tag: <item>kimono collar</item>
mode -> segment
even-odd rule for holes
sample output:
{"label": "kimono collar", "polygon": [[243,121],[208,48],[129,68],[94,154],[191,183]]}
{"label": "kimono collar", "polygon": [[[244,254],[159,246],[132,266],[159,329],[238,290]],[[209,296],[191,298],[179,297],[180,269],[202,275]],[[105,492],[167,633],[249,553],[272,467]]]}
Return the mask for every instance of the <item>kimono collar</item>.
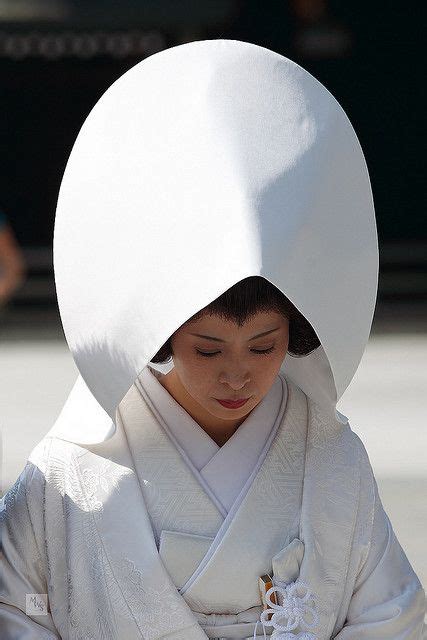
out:
{"label": "kimono collar", "polygon": [[55,428],[69,439],[107,440],[115,431],[115,410],[135,379],[162,345],[184,322],[239,281],[250,276],[261,276],[276,286],[310,322],[322,344],[305,357],[286,356],[281,370],[341,425],[348,419],[336,410],[336,404],[354,376],[369,336],[376,299],[378,276],[378,246],[373,201],[366,162],[354,129],[340,105],[326,88],[298,64],[267,48],[238,40],[214,39],[196,41],[167,49],[142,60],[114,82],[92,109],[79,132],[66,167],[58,198],[53,242],[56,289],[65,336],[80,374]]}

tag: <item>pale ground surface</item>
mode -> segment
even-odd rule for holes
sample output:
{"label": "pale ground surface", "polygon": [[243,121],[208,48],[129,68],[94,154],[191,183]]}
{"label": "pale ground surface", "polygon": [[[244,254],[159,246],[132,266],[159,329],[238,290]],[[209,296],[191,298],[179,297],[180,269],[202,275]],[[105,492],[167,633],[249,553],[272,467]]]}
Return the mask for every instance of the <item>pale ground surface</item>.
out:
{"label": "pale ground surface", "polygon": [[[427,389],[427,334],[426,313],[412,315],[411,322],[393,317],[394,307],[391,314],[383,313],[382,319],[376,322],[364,355],[354,378],[338,405],[338,409],[348,417],[352,428],[360,436],[368,451],[377,479],[381,497],[396,534],[425,589],[427,585],[427,416],[425,400]],[[43,312],[43,316],[11,323],[9,316],[3,324],[0,315],[0,424],[3,442],[3,474],[1,478],[1,488],[4,492],[13,482],[23,467],[32,448],[52,426],[77,376],[77,371],[56,318],[56,312]]]}

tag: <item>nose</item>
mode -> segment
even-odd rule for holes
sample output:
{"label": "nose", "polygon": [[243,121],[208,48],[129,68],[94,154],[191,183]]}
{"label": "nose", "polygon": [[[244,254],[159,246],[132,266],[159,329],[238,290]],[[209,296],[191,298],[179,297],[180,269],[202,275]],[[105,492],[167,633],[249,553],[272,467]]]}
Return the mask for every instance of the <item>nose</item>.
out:
{"label": "nose", "polygon": [[250,377],[248,373],[242,374],[230,374],[222,373],[219,378],[220,383],[225,384],[229,386],[234,390],[238,391],[247,385],[250,381]]}

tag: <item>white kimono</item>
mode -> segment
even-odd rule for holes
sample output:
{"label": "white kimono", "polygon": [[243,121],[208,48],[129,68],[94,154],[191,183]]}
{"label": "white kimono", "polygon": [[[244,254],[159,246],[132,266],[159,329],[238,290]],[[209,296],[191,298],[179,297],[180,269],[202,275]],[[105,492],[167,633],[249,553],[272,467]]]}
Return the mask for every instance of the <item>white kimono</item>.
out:
{"label": "white kimono", "polygon": [[[266,48],[235,40],[216,39],[187,43],[156,53],[130,69],[107,90],[86,118],[70,154],[59,192],[53,246],[56,290],[65,337],[80,374],[56,422],[32,452],[23,473],[2,501],[0,576],[0,638],[6,640],[194,640],[269,637],[279,640],[427,640],[425,592],[400,545],[383,508],[365,446],[335,406],[354,376],[369,336],[378,285],[378,244],[370,180],[360,144],[347,116],[330,92],[300,65]],[[268,281],[295,306],[311,325],[321,344],[305,355],[288,351],[273,386],[226,444],[218,450],[145,368],[177,329],[238,282],[253,275]],[[261,576],[272,582],[264,595],[258,590]]]}
{"label": "white kimono", "polygon": [[[323,413],[291,380],[287,380],[288,396],[282,419],[232,508],[225,515],[193,464],[183,456],[144,398],[144,387],[137,379],[119,406],[115,435],[99,444],[83,446],[49,435],[36,447],[15,486],[4,496],[1,570],[0,623],[4,640],[69,638],[132,639],[252,638],[257,620],[257,634],[263,634],[259,619],[264,606],[258,589],[258,577],[269,573],[289,585],[299,577],[310,589],[318,619],[312,630],[310,610],[301,597],[293,609],[302,617],[292,633],[312,632],[315,639],[366,640],[420,640],[425,637],[425,593],[400,544],[383,509],[367,454],[359,438],[348,428],[336,438]],[[34,612],[31,596],[42,608]],[[267,638],[273,629],[266,627]]]}

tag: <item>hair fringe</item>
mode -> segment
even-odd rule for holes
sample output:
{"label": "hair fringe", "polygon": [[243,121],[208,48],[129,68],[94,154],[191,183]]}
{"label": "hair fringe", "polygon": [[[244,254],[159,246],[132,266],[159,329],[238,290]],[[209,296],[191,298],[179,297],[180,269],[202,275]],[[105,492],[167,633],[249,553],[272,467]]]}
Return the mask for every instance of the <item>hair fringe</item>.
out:
{"label": "hair fringe", "polygon": [[[195,314],[181,326],[197,321],[206,315],[214,315],[226,321],[233,321],[241,327],[248,320],[259,312],[277,311],[289,320],[289,336],[288,353],[294,357],[304,357],[320,346],[320,341],[312,326],[284,294],[277,287],[261,276],[250,276],[238,282],[205,307]],[[173,356],[171,335],[152,359],[150,363],[163,364],[170,361]]]}

